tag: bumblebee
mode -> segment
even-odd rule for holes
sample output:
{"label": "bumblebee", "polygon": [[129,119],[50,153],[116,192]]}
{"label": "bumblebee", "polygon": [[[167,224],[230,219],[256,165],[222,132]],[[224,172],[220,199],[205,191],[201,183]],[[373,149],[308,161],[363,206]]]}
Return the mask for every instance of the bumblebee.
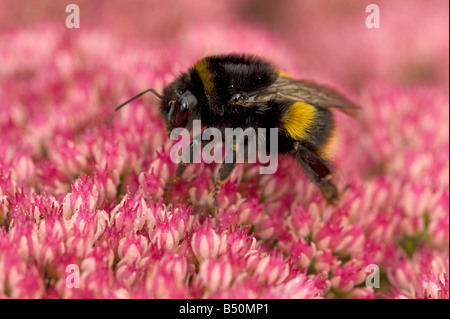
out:
{"label": "bumblebee", "polygon": [[[278,128],[278,153],[290,154],[296,159],[312,182],[316,184],[327,201],[335,206],[339,199],[339,192],[333,181],[328,151],[334,136],[335,124],[331,110],[336,109],[355,117],[360,107],[332,88],[307,80],[297,80],[287,75],[271,64],[256,56],[231,54],[206,57],[198,61],[186,72],[181,74],[171,83],[164,88],[161,95],[153,89],[146,90],[119,106],[116,110],[147,92],[153,92],[160,100],[160,110],[168,132],[176,128],[184,128],[191,129],[193,120],[201,120],[202,125],[217,128],[222,131],[226,128]],[[228,162],[224,161],[221,166],[216,177],[214,196],[216,205],[220,188],[229,178],[237,161]],[[176,178],[180,178],[187,165],[182,161],[177,168]],[[190,143],[191,153],[195,139]],[[233,152],[237,151],[233,146]]]}

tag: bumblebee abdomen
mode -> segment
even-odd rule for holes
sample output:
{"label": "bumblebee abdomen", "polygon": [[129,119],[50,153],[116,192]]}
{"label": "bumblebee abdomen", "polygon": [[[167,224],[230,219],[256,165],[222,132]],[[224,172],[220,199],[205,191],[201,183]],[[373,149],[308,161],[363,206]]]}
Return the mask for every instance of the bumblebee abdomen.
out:
{"label": "bumblebee abdomen", "polygon": [[329,156],[329,152],[334,140],[334,122],[331,111],[321,108],[319,108],[304,102],[295,102],[287,107],[280,119],[281,124],[285,134],[294,140],[308,145],[317,151],[317,154],[326,158]]}
{"label": "bumblebee abdomen", "polygon": [[297,140],[303,140],[308,138],[312,133],[314,123],[317,115],[316,108],[313,106],[303,102],[296,102],[289,106],[283,115],[281,119],[282,124],[286,132],[292,139]]}

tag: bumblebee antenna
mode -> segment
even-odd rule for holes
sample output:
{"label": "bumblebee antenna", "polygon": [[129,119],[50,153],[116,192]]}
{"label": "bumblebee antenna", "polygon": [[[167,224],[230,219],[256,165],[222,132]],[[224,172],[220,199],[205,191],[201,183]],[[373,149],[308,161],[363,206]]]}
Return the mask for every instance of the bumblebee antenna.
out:
{"label": "bumblebee antenna", "polygon": [[131,102],[137,98],[148,92],[152,92],[153,93],[160,99],[162,99],[162,97],[157,91],[152,88],[149,89],[144,91],[140,93],[123,103],[117,107],[116,106],[115,111],[117,111],[121,108],[127,104]]}

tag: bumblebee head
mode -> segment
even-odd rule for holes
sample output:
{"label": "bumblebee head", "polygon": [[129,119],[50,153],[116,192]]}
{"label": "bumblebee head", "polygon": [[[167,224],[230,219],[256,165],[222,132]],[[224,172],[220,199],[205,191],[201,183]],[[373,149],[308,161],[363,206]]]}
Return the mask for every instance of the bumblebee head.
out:
{"label": "bumblebee head", "polygon": [[177,90],[170,86],[164,91],[161,101],[161,114],[164,119],[168,133],[175,128],[190,128],[193,116],[197,108],[197,99],[193,93],[188,90]]}
{"label": "bumblebee head", "polygon": [[162,95],[157,92],[153,89],[149,89],[140,93],[122,104],[116,108],[116,111],[125,105],[144,94],[148,92],[154,93],[160,100],[160,106],[161,114],[165,122],[167,132],[169,135],[172,130],[176,128],[184,128],[191,129],[192,119],[195,118],[198,111],[197,104],[197,99],[193,93],[182,85],[180,85],[180,81],[175,81],[166,87],[165,87]]}

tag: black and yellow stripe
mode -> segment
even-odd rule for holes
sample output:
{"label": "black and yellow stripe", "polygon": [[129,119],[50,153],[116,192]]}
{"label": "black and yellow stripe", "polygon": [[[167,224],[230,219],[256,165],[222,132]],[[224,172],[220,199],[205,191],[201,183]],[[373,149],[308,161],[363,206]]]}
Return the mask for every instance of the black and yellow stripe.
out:
{"label": "black and yellow stripe", "polygon": [[288,136],[295,140],[306,140],[312,132],[312,128],[315,122],[316,118],[317,109],[313,106],[309,104],[302,102],[296,102],[289,107],[284,114],[281,119],[282,124],[284,129]]}
{"label": "black and yellow stripe", "polygon": [[198,75],[203,85],[204,92],[209,95],[213,94],[215,89],[214,78],[214,74],[210,69],[210,64],[209,60],[205,59],[203,59],[194,64],[193,69]]}
{"label": "black and yellow stripe", "polygon": [[317,154],[322,158],[325,159],[329,159],[332,155],[336,145],[336,132],[335,128],[334,123],[331,123],[332,127],[327,131],[328,135],[325,139],[323,143],[321,144],[317,150]]}

